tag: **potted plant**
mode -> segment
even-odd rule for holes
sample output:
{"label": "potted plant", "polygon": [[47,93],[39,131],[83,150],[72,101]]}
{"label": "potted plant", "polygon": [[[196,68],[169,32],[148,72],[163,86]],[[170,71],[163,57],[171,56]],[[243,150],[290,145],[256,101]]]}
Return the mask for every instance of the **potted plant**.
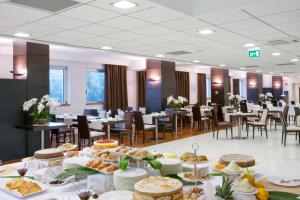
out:
{"label": "potted plant", "polygon": [[50,109],[55,109],[58,105],[58,103],[54,100],[49,97],[49,95],[44,95],[39,101],[37,98],[33,98],[23,103],[23,111],[27,112],[31,116],[33,120],[33,124],[47,124],[51,119]]}
{"label": "potted plant", "polygon": [[242,99],[243,98],[239,95],[233,95],[232,93],[228,93],[228,96],[230,97],[228,97],[230,105],[231,105],[236,109],[240,108],[239,107],[239,103]]}
{"label": "potted plant", "polygon": [[271,92],[267,92],[266,95],[266,97],[270,102],[273,98],[273,96]]}
{"label": "potted plant", "polygon": [[167,99],[167,105],[169,108],[173,108],[175,110],[179,110],[186,105],[188,101],[187,98],[180,96],[177,97],[177,99],[172,96],[169,96]]}

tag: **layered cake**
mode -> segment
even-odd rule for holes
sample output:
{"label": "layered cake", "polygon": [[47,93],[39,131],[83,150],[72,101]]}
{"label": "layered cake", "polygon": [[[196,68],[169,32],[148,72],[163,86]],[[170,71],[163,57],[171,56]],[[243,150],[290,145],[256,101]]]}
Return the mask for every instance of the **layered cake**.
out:
{"label": "layered cake", "polygon": [[55,148],[47,148],[49,149],[44,149],[36,151],[34,154],[34,158],[39,159],[48,159],[59,158],[64,156],[64,152],[62,150]]}
{"label": "layered cake", "polygon": [[171,200],[179,200],[183,199],[183,184],[179,181],[175,179],[167,177],[156,176],[156,177],[152,176],[137,182],[134,186],[134,200],[164,200],[162,199]]}
{"label": "layered cake", "polygon": [[116,190],[134,190],[134,184],[143,179],[147,177],[147,171],[143,169],[139,168],[128,168],[125,170],[119,170],[115,171],[114,176],[114,186]]}
{"label": "layered cake", "polygon": [[162,165],[161,169],[160,170],[161,175],[164,176],[171,174],[179,174],[177,173],[182,172],[182,161],[178,159],[172,158],[164,158],[162,159],[158,159],[158,160]]}
{"label": "layered cake", "polygon": [[108,139],[104,140],[99,140],[94,142],[93,144],[94,148],[99,149],[103,149],[114,148],[118,146],[118,142],[117,140],[113,140]]}

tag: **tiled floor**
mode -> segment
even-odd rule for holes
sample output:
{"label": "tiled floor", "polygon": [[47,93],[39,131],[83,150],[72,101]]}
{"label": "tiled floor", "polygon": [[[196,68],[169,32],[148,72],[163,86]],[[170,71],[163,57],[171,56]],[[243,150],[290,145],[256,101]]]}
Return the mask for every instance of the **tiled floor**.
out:
{"label": "tiled floor", "polygon": [[[261,137],[259,132],[253,140],[251,133],[249,139],[241,140],[236,140],[226,139],[225,135],[225,131],[221,131],[220,134],[219,140],[213,139],[212,132],[168,142],[146,147],[146,148],[163,152],[181,154],[187,151],[192,151],[191,147],[194,142],[198,143],[200,147],[200,153],[206,155],[213,163],[217,161],[221,155],[229,153],[238,153],[250,155],[255,158],[257,163],[256,168],[258,172],[268,176],[284,176],[296,178],[300,178],[300,144],[295,140],[295,136],[288,136],[287,141],[287,145],[284,147],[281,143],[281,130],[273,130],[269,132],[269,138]],[[234,130],[234,135],[237,135],[237,127]],[[247,133],[243,132],[243,136]]]}

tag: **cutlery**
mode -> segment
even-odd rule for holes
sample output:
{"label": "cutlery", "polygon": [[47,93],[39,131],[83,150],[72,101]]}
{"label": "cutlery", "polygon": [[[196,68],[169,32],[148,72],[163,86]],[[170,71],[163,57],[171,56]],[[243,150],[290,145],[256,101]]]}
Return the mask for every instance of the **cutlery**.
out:
{"label": "cutlery", "polygon": [[285,183],[296,182],[300,182],[300,179],[282,179],[281,178],[280,183]]}

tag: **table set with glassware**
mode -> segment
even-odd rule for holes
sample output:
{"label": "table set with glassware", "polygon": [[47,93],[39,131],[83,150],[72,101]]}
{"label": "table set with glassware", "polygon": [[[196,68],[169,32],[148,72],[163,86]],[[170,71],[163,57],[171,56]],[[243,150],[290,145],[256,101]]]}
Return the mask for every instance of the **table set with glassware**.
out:
{"label": "table set with glassware", "polygon": [[33,157],[25,158],[21,162],[0,167],[0,198],[7,200],[21,199],[44,200],[118,200],[141,200],[148,199],[197,200],[232,199],[243,200],[290,199],[296,199],[300,192],[300,177],[266,177],[260,172],[256,170],[257,161],[252,156],[237,154],[229,154],[221,155],[219,160],[211,160],[208,156],[201,153],[199,146],[195,144],[184,153],[180,155],[126,146],[119,146],[118,141],[112,140],[98,140],[91,147],[87,147],[80,151],[74,150],[74,144],[64,144],[56,148],[47,149],[36,151]]}

